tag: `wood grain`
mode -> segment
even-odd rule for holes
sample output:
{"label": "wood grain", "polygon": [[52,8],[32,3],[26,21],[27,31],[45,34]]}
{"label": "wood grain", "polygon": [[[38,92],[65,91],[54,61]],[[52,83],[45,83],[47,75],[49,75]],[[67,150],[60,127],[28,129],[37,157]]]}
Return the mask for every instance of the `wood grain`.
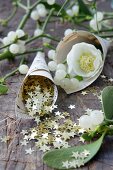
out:
{"label": "wood grain", "polygon": [[[0,96],[0,137],[7,135],[11,137],[9,141],[5,143],[0,142],[0,170],[54,170],[44,165],[41,159],[42,156],[35,146],[34,147],[32,142],[31,145],[35,151],[32,155],[25,155],[25,145],[24,147],[19,144],[22,138],[20,133],[22,129],[27,129],[33,126],[32,120],[17,120],[14,109],[15,100],[18,89],[24,77],[17,74],[7,80],[9,88],[7,95]],[[57,102],[60,111],[69,111],[71,118],[75,121],[77,121],[77,118],[84,113],[84,110],[88,108],[95,109],[101,109],[101,104],[97,98],[97,97],[93,95],[92,88],[95,88],[96,93],[97,92],[101,91],[104,87],[108,85],[112,85],[113,84],[102,80],[103,79],[99,77],[91,86],[87,88],[89,94],[84,96],[79,92],[69,95],[67,95],[63,90],[59,88],[59,96]],[[94,159],[84,167],[78,170],[113,170],[113,137],[107,137],[101,149]],[[111,43],[111,48],[109,49],[104,69],[102,74],[104,74],[110,78],[111,76],[113,79],[113,47]],[[15,30],[16,26],[17,26],[18,22],[23,14],[23,12],[19,10],[18,13],[11,22],[8,27],[4,29],[4,28],[0,26],[0,38],[6,36],[7,32],[11,30]],[[19,59],[17,59],[13,62],[4,61],[0,62],[0,76],[4,75],[15,68],[15,66],[19,64]],[[11,1],[4,0],[0,2],[0,18],[4,18],[8,16],[11,8]],[[71,26],[66,23],[63,25],[56,23],[48,28],[51,33],[50,27],[54,27],[54,30],[59,30],[60,28],[60,37],[64,36],[63,35],[64,29]],[[32,21],[27,24],[26,30],[31,33],[35,26],[33,26]],[[76,104],[76,109],[71,111],[68,108],[69,104]],[[28,56],[28,61],[29,65],[30,65],[34,57],[33,55]],[[78,144],[78,140],[75,139],[73,145]],[[102,5],[103,10],[106,6],[106,5]],[[55,31],[56,36],[59,32],[59,31]],[[107,4],[108,8],[110,6]]]}

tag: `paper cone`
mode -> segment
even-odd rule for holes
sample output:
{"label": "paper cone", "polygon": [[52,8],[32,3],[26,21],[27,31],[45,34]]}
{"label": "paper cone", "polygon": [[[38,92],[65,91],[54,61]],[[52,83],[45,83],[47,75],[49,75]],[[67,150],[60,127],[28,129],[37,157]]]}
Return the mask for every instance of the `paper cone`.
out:
{"label": "paper cone", "polygon": [[31,76],[44,77],[50,80],[54,88],[54,93],[52,105],[56,102],[58,94],[57,88],[54,83],[51,75],[48,69],[48,67],[45,60],[45,57],[39,56],[41,55],[36,55],[36,56],[26,76],[23,81],[17,96],[15,104],[15,110],[17,117],[22,118],[32,119],[32,117],[27,114],[27,111],[25,107],[25,104],[24,104],[22,95],[25,82],[26,82],[27,78]]}
{"label": "paper cone", "polygon": [[103,55],[103,61],[102,65],[93,77],[87,78],[86,78],[82,81],[80,82],[80,86],[74,90],[65,90],[67,94],[73,93],[81,90],[85,88],[91,84],[98,78],[102,71],[104,64],[105,59],[107,54],[108,49],[110,45],[110,42],[93,34],[86,31],[77,31],[75,32],[74,32],[63,38],[63,39],[58,45],[56,51],[56,59],[58,64],[64,62],[73,45],[77,44],[78,43],[85,42],[91,44],[93,44],[98,50],[99,48]]}

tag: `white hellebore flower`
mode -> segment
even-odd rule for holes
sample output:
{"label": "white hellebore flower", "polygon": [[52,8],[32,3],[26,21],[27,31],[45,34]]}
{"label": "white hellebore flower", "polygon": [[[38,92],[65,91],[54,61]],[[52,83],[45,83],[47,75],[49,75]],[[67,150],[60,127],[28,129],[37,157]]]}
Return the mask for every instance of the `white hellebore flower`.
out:
{"label": "white hellebore flower", "polygon": [[67,56],[68,71],[69,75],[72,71],[73,72],[77,75],[84,77],[90,77],[95,75],[99,69],[102,63],[102,56],[101,51],[94,46],[94,45],[83,42],[82,43],[78,43],[74,45],[73,46],[71,50],[70,51]]}

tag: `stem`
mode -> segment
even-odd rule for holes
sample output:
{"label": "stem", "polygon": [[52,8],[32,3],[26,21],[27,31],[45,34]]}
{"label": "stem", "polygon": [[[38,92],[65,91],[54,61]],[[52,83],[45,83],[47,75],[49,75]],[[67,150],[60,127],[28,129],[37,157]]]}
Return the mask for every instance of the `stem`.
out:
{"label": "stem", "polygon": [[[109,29],[106,29],[100,30],[100,33],[105,32],[112,32],[113,30],[113,28]],[[94,33],[99,33],[96,31],[91,31]]]}
{"label": "stem", "polygon": [[32,37],[26,41],[26,45],[27,44],[41,37],[46,37],[54,41],[59,42],[59,40],[49,35],[45,34],[41,34],[41,35],[33,37]]}
{"label": "stem", "polygon": [[65,1],[58,13],[57,16],[61,13],[62,10],[69,1],[70,0],[65,0]]}
{"label": "stem", "polygon": [[1,50],[10,46],[12,43],[11,44],[0,47],[0,51]]}
{"label": "stem", "polygon": [[4,59],[13,59],[14,57],[14,55],[7,50],[8,51],[4,51],[4,52],[0,54],[0,61]]}
{"label": "stem", "polygon": [[43,32],[45,31],[47,24],[55,9],[53,8],[52,8],[49,13],[49,14],[46,19],[44,23],[42,28]]}
{"label": "stem", "polygon": [[18,6],[24,9],[25,10],[27,10],[27,7],[20,2],[17,2]]}
{"label": "stem", "polygon": [[37,5],[37,4],[41,2],[41,0],[39,0],[33,4],[29,9],[28,7],[26,13],[23,17],[23,18],[20,23],[17,29],[22,29],[26,23],[28,19],[29,18],[32,11]]}
{"label": "stem", "polygon": [[12,13],[5,21],[8,22],[13,18],[17,11],[17,7],[15,7]]}
{"label": "stem", "polygon": [[56,48],[49,44],[44,45],[46,48],[56,50]]}
{"label": "stem", "polygon": [[17,68],[11,72],[10,73],[5,75],[3,79],[4,79],[4,81],[9,77],[15,74],[18,70],[18,68]]}
{"label": "stem", "polygon": [[40,49],[33,49],[29,51],[23,52],[25,53],[15,55],[15,56],[19,56],[27,54],[34,53],[39,51],[43,51],[43,48],[38,48]]}
{"label": "stem", "polygon": [[23,16],[23,18],[17,28],[18,29],[23,29],[23,28],[27,21],[30,16],[31,12],[31,10],[26,11],[28,12]]}
{"label": "stem", "polygon": [[[9,77],[13,75],[18,71],[19,67],[17,68],[11,72],[7,74],[3,77],[4,81]],[[20,62],[19,66],[23,64],[24,60],[24,58],[23,56]]]}
{"label": "stem", "polygon": [[27,7],[30,8],[30,0],[27,0]]}

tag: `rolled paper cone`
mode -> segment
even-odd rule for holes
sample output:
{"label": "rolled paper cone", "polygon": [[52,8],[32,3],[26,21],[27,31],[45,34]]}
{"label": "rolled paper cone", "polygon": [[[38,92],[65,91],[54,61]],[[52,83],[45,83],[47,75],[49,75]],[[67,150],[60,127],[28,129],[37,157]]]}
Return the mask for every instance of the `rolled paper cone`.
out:
{"label": "rolled paper cone", "polygon": [[32,119],[32,117],[27,114],[27,109],[26,111],[25,105],[23,101],[23,97],[22,96],[24,85],[28,77],[33,76],[40,76],[46,78],[50,80],[54,88],[54,92],[52,105],[56,102],[58,94],[57,88],[53,81],[52,77],[50,73],[47,65],[45,59],[46,58],[39,55],[36,55],[36,56],[29,70],[22,83],[17,96],[15,103],[15,112],[17,117],[19,118],[28,119]]}
{"label": "rolled paper cone", "polygon": [[76,92],[82,90],[91,84],[98,78],[101,73],[103,69],[104,63],[107,53],[108,49],[110,45],[110,41],[108,41],[104,39],[89,32],[85,31],[76,31],[64,37],[58,45],[56,51],[56,60],[58,64],[64,62],[66,58],[68,53],[69,53],[72,48],[72,46],[78,43],[79,43],[83,42],[88,43],[93,45],[102,52],[103,60],[103,62],[101,66],[97,71],[95,75],[92,77],[86,78],[85,77],[83,81],[80,81],[80,86],[73,90],[65,89],[64,89],[66,92],[68,94]]}

